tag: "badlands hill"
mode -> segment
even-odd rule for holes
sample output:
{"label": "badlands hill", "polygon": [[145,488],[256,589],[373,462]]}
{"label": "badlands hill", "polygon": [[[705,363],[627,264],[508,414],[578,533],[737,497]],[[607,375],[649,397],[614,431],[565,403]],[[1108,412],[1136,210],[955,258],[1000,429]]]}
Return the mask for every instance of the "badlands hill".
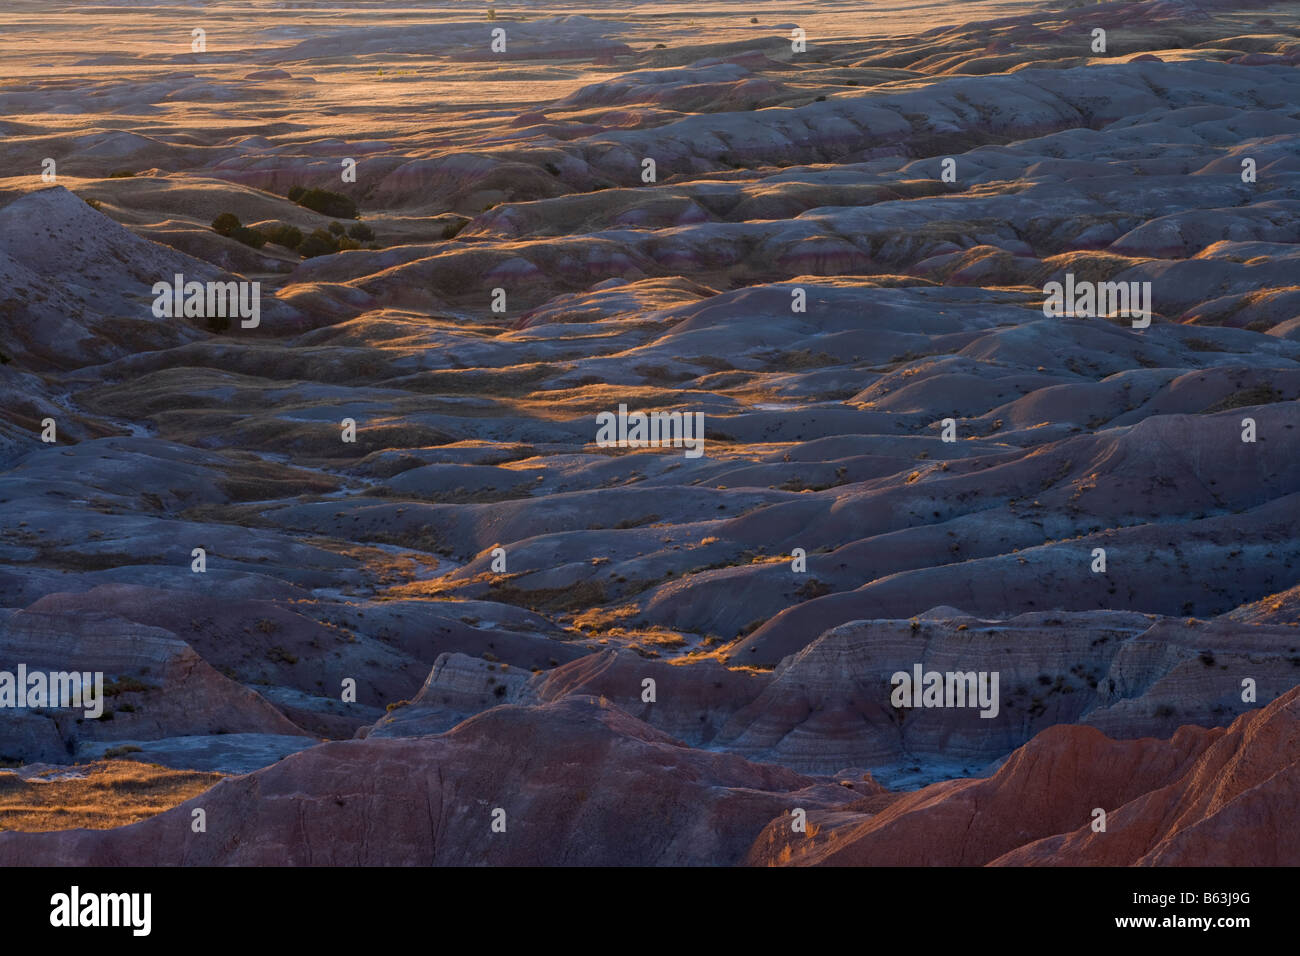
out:
{"label": "badlands hill", "polygon": [[[33,767],[119,760],[224,778],[210,790],[127,828],[0,835],[0,860],[104,863],[1191,864],[1300,861],[1284,810],[1295,785],[1295,689],[1300,683],[1300,4],[1174,0],[1078,5],[1000,0],[947,5],[617,6],[385,10],[384,5],[96,7],[17,0],[0,13],[0,579],[0,666],[105,672],[105,716],[47,707],[0,711],[0,777],[30,782]],[[912,670],[998,674],[998,709],[894,707],[890,677]],[[260,318],[157,314],[155,283],[256,283]],[[621,409],[703,420],[696,447],[608,447],[598,422]],[[1054,285],[1131,292],[1130,309],[1052,309]],[[788,828],[794,807],[808,811],[806,834]],[[227,212],[245,231],[212,227]]]}

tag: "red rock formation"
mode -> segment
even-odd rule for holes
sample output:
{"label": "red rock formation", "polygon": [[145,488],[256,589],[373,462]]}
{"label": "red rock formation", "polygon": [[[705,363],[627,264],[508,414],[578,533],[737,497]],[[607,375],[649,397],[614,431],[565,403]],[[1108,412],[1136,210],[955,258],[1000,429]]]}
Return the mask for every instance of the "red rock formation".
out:
{"label": "red rock formation", "polygon": [[[910,794],[868,798],[832,813],[809,813],[808,836],[791,833],[784,820],[770,822],[745,861],[757,865],[1295,865],[1300,862],[1300,835],[1292,824],[1300,778],[1300,687],[1265,707],[1242,716],[1227,729],[1182,728],[1169,740],[1114,741],[1090,728],[1060,725],[1046,730],[1013,754],[991,778],[941,782]],[[1093,832],[1094,810],[1107,812],[1105,832]]]}
{"label": "red rock formation", "polygon": [[[252,774],[223,780],[210,791],[156,817],[119,830],[0,835],[0,865],[431,865],[531,865],[726,864],[738,861],[763,823],[798,806],[809,810],[834,806],[853,798],[856,791],[775,766],[752,764],[736,756],[693,750],[607,704],[587,696],[536,708],[504,706],[478,716],[439,737],[328,742]],[[207,832],[192,832],[192,812],[205,809]],[[493,810],[505,810],[505,832],[493,832]],[[876,788],[863,780],[856,792]]]}

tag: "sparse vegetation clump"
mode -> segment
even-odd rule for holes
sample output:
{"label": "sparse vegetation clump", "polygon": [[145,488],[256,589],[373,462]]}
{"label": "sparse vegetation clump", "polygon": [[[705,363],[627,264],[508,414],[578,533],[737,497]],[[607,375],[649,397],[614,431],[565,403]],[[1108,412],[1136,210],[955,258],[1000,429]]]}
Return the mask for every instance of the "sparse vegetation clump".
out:
{"label": "sparse vegetation clump", "polygon": [[238,217],[232,213],[226,212],[218,215],[212,222],[211,226],[214,231],[225,237],[232,238],[252,248],[261,248],[267,241],[267,236],[258,230],[250,227],[243,226]]}
{"label": "sparse vegetation clump", "polygon": [[274,645],[267,650],[266,655],[268,660],[274,663],[282,663],[292,665],[298,663],[298,657],[279,645]]}
{"label": "sparse vegetation clump", "polygon": [[[363,243],[370,243],[369,248],[375,249],[380,247],[371,241],[376,237],[373,228],[358,221],[348,228],[339,222],[333,222],[323,229],[317,229],[305,236],[300,229],[283,224],[266,233],[269,241],[296,251],[305,259],[361,248]],[[286,196],[298,205],[335,219],[360,219],[355,201],[343,194],[324,189],[293,186]]]}
{"label": "sparse vegetation clump", "polygon": [[801,587],[796,590],[796,594],[803,599],[808,600],[823,596],[827,594],[831,593],[831,588],[826,584],[818,579],[812,578],[805,582]]}
{"label": "sparse vegetation clump", "polygon": [[259,249],[266,244],[266,237],[257,229],[241,226],[233,232],[231,237],[245,245],[255,249]]}
{"label": "sparse vegetation clump", "polygon": [[327,230],[321,229],[316,230],[302,240],[297,250],[304,259],[308,258],[361,248],[361,244],[357,241],[346,236],[340,228],[337,234]]}
{"label": "sparse vegetation clump", "polygon": [[1205,413],[1213,413],[1238,408],[1277,403],[1284,400],[1283,394],[1278,389],[1266,384],[1241,389],[1224,398],[1218,402],[1205,409]]}
{"label": "sparse vegetation clump", "polygon": [[234,230],[242,226],[239,218],[232,213],[220,213],[211,223],[211,228],[219,234],[225,236],[230,236]]}
{"label": "sparse vegetation clump", "polygon": [[290,200],[303,207],[337,219],[357,219],[359,214],[356,204],[351,198],[342,194],[318,188],[307,188],[296,186],[290,189],[287,195]]}
{"label": "sparse vegetation clump", "polygon": [[323,230],[317,230],[304,238],[296,250],[305,259],[330,254],[338,250],[332,237]]}
{"label": "sparse vegetation clump", "polygon": [[296,227],[285,224],[281,224],[268,229],[265,234],[269,242],[291,250],[297,250],[304,238],[303,233]]}

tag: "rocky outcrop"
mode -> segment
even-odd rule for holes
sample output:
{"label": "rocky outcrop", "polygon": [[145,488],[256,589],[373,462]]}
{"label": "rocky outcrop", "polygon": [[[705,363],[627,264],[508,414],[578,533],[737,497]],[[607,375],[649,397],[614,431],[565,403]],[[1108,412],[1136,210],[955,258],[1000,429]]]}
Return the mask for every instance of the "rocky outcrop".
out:
{"label": "rocky outcrop", "polygon": [[[29,675],[74,672],[92,675],[84,683],[81,708],[68,706],[65,700],[13,709],[17,700],[6,703],[0,723],[0,754],[8,761],[72,762],[74,756],[98,755],[115,745],[180,737],[200,737],[211,740],[222,734],[254,734],[278,738],[280,747],[300,747],[315,740],[258,694],[218,672],[183,642],[158,628],[147,628],[105,613],[60,614],[27,611],[4,612],[0,624],[0,658],[13,681],[20,663]],[[213,769],[208,759],[180,765],[195,769]],[[94,689],[95,700],[87,702],[85,691]]]}
{"label": "rocky outcrop", "polygon": [[990,778],[937,783],[911,794],[870,797],[834,813],[810,813],[807,836],[792,833],[781,820],[769,824],[746,859],[754,865],[1103,865],[1294,866],[1300,859],[1300,843],[1285,822],[1290,817],[1300,755],[1300,689],[1294,689],[1266,707],[1241,716],[1227,729],[1182,728],[1167,740],[1114,741],[1090,728],[1060,725],[1045,731],[1016,753]]}
{"label": "rocky outcrop", "polygon": [[[853,789],[731,756],[694,750],[597,699],[579,697],[540,707],[501,706],[441,736],[326,743],[247,776],[226,779],[204,794],[132,827],[109,831],[79,830],[39,834],[0,834],[0,862],[95,865],[717,865],[737,862],[765,821],[792,809],[833,807],[853,798]],[[207,832],[195,834],[189,826],[193,809],[205,809]]]}
{"label": "rocky outcrop", "polygon": [[[381,720],[369,733],[381,736],[411,736],[445,731],[471,715],[502,704],[552,702],[572,696],[597,696],[687,743],[813,773],[832,774],[849,767],[869,767],[877,780],[895,787],[980,772],[1054,724],[1090,725],[1117,739],[1167,736],[1186,723],[1221,727],[1245,712],[1284,696],[1296,683],[1300,658],[1295,630],[1279,623],[1243,627],[1233,620],[1164,619],[1130,612],[1034,613],[1003,620],[980,619],[951,608],[935,608],[912,620],[859,621],[833,628],[770,672],[728,668],[711,659],[681,665],[648,659],[629,651],[605,650],[532,675],[510,665],[458,654],[441,656],[417,696]],[[980,691],[963,682],[961,697],[939,706],[894,705],[895,674],[912,675],[919,664],[923,673],[991,675]]]}
{"label": "rocky outcrop", "polygon": [[[1243,628],[1226,622],[1160,620],[1125,612],[1031,614],[1000,621],[984,620],[939,608],[911,621],[857,622],[832,629],[778,667],[770,684],[750,703],[737,710],[719,734],[716,744],[749,757],[805,769],[862,765],[874,768],[881,779],[891,779],[881,766],[927,765],[976,771],[1054,724],[1089,724],[1119,738],[1167,735],[1182,724],[1221,725],[1247,710],[1280,697],[1297,683],[1295,633],[1284,626]],[[924,673],[992,674],[998,685],[990,707],[971,700],[941,707],[893,707],[894,673],[911,674],[918,663]]]}

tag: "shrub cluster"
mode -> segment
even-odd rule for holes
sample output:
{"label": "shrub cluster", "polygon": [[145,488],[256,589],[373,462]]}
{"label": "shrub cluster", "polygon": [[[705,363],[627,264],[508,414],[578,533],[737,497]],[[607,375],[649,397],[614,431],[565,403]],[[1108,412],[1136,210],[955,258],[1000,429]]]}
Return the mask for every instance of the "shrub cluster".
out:
{"label": "shrub cluster", "polygon": [[358,219],[358,210],[356,204],[352,199],[342,194],[323,189],[294,186],[287,193],[289,200],[301,206],[334,218],[349,219]]}
{"label": "shrub cluster", "polygon": [[[261,248],[267,241],[297,252],[304,258],[361,248],[361,243],[373,240],[375,235],[373,229],[364,223],[356,222],[346,229],[339,222],[331,223],[327,229],[319,229],[305,236],[301,230],[291,225],[281,224],[261,230],[243,226],[236,215],[226,212],[216,217],[211,224],[214,231],[223,236],[233,238],[253,248]],[[377,248],[372,242],[372,248]]]}
{"label": "shrub cluster", "polygon": [[304,238],[297,248],[298,253],[304,258],[311,258],[317,256],[331,254],[337,252],[360,248],[361,243],[346,236],[340,226],[338,233],[320,229],[316,230]]}
{"label": "shrub cluster", "polygon": [[223,236],[233,238],[240,242],[253,248],[261,248],[267,240],[266,236],[258,230],[243,226],[236,215],[226,212],[218,215],[211,224],[214,231]]}

